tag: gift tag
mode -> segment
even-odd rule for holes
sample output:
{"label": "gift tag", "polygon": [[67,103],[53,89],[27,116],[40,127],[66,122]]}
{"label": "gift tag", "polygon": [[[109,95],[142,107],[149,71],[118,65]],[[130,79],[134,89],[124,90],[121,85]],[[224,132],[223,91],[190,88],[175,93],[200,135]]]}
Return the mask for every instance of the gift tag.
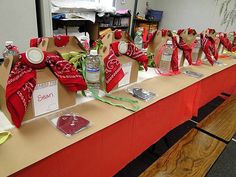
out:
{"label": "gift tag", "polygon": [[127,52],[128,48],[128,44],[124,41],[120,41],[118,47],[118,49],[121,54],[125,54]]}
{"label": "gift tag", "polygon": [[26,57],[30,63],[34,64],[38,64],[42,62],[44,59],[44,55],[41,49],[34,47],[27,49],[26,53]]}

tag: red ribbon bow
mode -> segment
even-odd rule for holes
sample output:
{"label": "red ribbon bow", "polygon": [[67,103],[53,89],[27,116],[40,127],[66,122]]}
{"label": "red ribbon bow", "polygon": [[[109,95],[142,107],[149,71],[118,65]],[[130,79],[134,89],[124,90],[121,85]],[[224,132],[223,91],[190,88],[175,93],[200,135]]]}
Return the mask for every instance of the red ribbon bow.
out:
{"label": "red ribbon bow", "polygon": [[36,85],[36,69],[41,69],[45,67],[45,66],[49,66],[56,76],[61,83],[67,88],[71,91],[87,90],[87,86],[82,76],[78,72],[68,61],[64,60],[57,55],[44,52],[44,60],[39,64],[33,64],[28,61],[25,53],[20,54],[20,58],[13,67],[11,71],[7,82],[6,93],[6,104],[9,111],[11,115],[12,121],[18,129],[20,126],[28,106],[32,98],[32,94]]}
{"label": "red ribbon bow", "polygon": [[191,34],[196,35],[197,33],[195,29],[189,28],[188,29],[188,34]]}
{"label": "red ribbon bow", "polygon": [[219,33],[219,36],[221,44],[225,47],[224,48],[228,50],[229,52],[231,50],[232,46],[232,45],[229,40],[226,33]]}
{"label": "red ribbon bow", "polygon": [[[185,43],[182,37],[180,36],[184,30],[185,29],[179,29],[177,33],[180,37],[179,43],[177,45],[183,52],[184,58],[186,58],[190,66],[192,63],[192,53],[193,45],[189,45]],[[193,33],[193,29],[190,29],[189,27],[188,32],[189,33],[191,33],[189,34]]]}
{"label": "red ribbon bow", "polygon": [[146,49],[149,45],[155,36],[157,32],[157,30],[153,32],[148,34],[147,40],[144,44],[144,48]]}
{"label": "red ribbon bow", "polygon": [[233,32],[234,36],[233,42],[232,43],[231,52],[235,52],[236,50],[236,32]]}

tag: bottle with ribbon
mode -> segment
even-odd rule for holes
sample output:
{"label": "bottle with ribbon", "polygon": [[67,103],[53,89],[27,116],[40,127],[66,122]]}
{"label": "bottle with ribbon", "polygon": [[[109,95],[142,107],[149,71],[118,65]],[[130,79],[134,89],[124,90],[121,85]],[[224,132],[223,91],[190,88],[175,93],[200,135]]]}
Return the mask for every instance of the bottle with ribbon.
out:
{"label": "bottle with ribbon", "polygon": [[3,53],[4,54],[2,54],[4,59],[8,58],[10,56],[14,56],[19,55],[19,51],[17,47],[17,45],[16,47],[13,43],[13,41],[6,41],[5,43],[5,47]]}
{"label": "bottle with ribbon", "polygon": [[156,44],[154,56],[155,67],[156,65],[155,71],[159,74],[168,76],[178,74],[179,72],[178,49],[177,44],[177,40],[176,36],[173,36],[170,30],[166,29],[161,29],[163,30],[158,31],[156,36],[156,40],[158,41]]}
{"label": "bottle with ribbon", "polygon": [[195,42],[195,44],[192,51],[192,64],[195,65],[201,65],[202,62],[201,61],[200,54],[202,53],[201,48],[201,40],[200,36],[197,36]]}
{"label": "bottle with ribbon", "polygon": [[159,71],[163,74],[168,74],[171,68],[171,61],[173,50],[173,44],[171,40],[168,40],[166,43],[165,47],[164,47],[162,55],[160,60],[159,67]]}
{"label": "bottle with ribbon", "polygon": [[94,92],[98,94],[99,93],[100,83],[100,79],[101,61],[99,54],[98,56],[97,50],[91,50],[89,55],[87,56],[86,61],[86,71],[85,75],[87,83],[89,90],[93,90]]}
{"label": "bottle with ribbon", "polygon": [[142,50],[143,46],[143,41],[142,36],[143,32],[143,28],[138,28],[138,30],[135,35],[134,42],[135,46],[139,49]]}

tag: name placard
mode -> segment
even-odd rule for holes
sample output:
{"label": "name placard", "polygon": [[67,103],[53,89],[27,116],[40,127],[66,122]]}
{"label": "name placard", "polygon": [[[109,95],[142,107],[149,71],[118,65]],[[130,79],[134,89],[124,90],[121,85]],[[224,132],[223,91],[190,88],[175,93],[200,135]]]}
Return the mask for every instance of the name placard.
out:
{"label": "name placard", "polygon": [[58,83],[56,79],[55,81],[51,81],[43,83],[37,84],[34,90],[33,95],[33,104],[35,116],[37,116],[59,109],[58,96]]}

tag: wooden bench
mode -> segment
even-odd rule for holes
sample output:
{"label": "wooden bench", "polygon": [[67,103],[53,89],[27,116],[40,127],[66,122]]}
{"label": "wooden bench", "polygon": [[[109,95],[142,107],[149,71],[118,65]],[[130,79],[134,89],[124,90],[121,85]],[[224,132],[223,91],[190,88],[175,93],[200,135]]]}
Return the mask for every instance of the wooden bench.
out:
{"label": "wooden bench", "polygon": [[229,98],[222,104],[218,107],[202,121],[198,124],[196,129],[193,129],[182,138],[163,155],[139,176],[142,177],[190,177],[201,177],[205,176],[211,167],[217,159],[222,152],[226,146],[226,142],[230,141],[234,135],[236,131],[236,95]]}
{"label": "wooden bench", "polygon": [[199,128],[199,129],[209,133],[223,140],[224,141],[229,142],[232,138],[236,132],[236,95],[234,95],[230,97],[222,104],[210,114],[196,126]]}
{"label": "wooden bench", "polygon": [[195,129],[193,129],[182,138],[163,155],[139,176],[142,177],[186,177],[190,176],[199,177],[205,176],[205,175],[209,170],[218,157],[222,152],[225,148],[226,144]]}

